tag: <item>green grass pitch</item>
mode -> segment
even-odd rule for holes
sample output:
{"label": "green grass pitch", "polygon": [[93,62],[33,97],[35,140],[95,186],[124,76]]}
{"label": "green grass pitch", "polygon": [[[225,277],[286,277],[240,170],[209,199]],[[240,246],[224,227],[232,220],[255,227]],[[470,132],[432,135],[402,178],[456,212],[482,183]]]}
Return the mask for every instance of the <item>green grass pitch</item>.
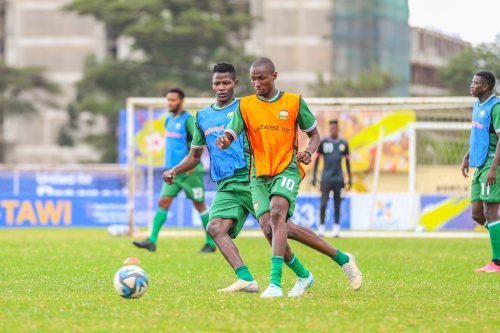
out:
{"label": "green grass pitch", "polygon": [[[133,248],[129,237],[110,238],[104,230],[68,230],[0,230],[0,332],[260,332],[497,332],[500,328],[498,318],[500,302],[500,275],[474,273],[473,269],[486,263],[491,253],[487,239],[339,239],[332,242],[341,249],[355,253],[364,276],[364,285],[359,292],[352,291],[339,267],[331,260],[296,243],[290,243],[302,261],[315,275],[315,284],[303,298],[262,300],[258,294],[221,295],[215,291],[234,282],[235,276],[219,252],[213,255],[196,253],[202,242],[202,238],[160,238],[158,253],[150,253]],[[138,256],[142,261],[141,267],[149,274],[150,284],[148,292],[139,300],[124,300],[115,293],[112,282],[113,276],[127,256]],[[270,264],[270,249],[262,238],[242,238],[237,241],[242,255],[263,290],[267,286]],[[286,293],[296,281],[291,271],[285,267],[283,281]]]}

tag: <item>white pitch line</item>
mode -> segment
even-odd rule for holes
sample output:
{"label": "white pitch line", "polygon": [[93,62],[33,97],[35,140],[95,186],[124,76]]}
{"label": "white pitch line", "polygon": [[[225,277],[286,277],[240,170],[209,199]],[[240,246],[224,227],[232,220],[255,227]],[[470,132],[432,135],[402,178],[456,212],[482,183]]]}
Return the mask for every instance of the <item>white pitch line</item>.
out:
{"label": "white pitch line", "polygon": [[[421,238],[425,239],[434,238],[438,239],[442,238],[453,239],[485,239],[489,237],[488,233],[484,232],[466,232],[462,231],[452,232],[416,232],[394,231],[345,231],[341,233],[341,238]],[[191,230],[168,230],[160,233],[160,237],[200,237],[204,236],[203,231]],[[238,237],[248,238],[263,237],[262,232],[257,230],[245,230],[247,231],[242,231]],[[134,238],[144,238],[150,234],[146,232],[138,232],[134,233]]]}

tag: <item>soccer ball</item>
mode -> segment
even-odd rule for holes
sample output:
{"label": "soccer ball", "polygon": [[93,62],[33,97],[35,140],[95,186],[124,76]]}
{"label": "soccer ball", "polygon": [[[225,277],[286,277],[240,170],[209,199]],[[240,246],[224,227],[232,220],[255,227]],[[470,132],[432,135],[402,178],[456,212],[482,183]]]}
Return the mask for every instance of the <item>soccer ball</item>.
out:
{"label": "soccer ball", "polygon": [[139,298],[147,291],[148,287],[148,278],[146,274],[143,269],[137,266],[132,265],[128,265],[123,267],[117,271],[114,277],[114,286],[116,291],[121,297],[126,298]]}
{"label": "soccer ball", "polygon": [[120,224],[113,224],[108,226],[108,234],[111,236],[124,236],[128,235],[129,231],[129,229],[128,225]]}

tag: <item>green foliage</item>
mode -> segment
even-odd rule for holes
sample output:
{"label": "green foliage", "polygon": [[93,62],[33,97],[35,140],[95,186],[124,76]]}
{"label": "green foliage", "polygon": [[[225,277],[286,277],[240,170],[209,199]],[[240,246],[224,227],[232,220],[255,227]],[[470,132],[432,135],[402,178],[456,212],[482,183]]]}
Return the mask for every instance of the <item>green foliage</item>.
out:
{"label": "green foliage", "polygon": [[[335,239],[335,246],[355,254],[364,278],[364,285],[357,293],[351,290],[341,269],[329,258],[292,241],[291,246],[304,264],[315,275],[315,283],[301,299],[260,300],[259,294],[220,294],[216,290],[227,286],[236,280],[236,276],[220,253],[205,255],[195,253],[205,239],[201,237],[179,238],[160,238],[158,253],[151,253],[135,248],[128,237],[109,237],[104,229],[49,229],[2,230],[0,237],[2,248],[0,289],[1,293],[0,332],[318,332],[498,332],[498,296],[500,292],[498,274],[474,273],[473,269],[491,261],[489,239],[435,239],[345,238]],[[149,278],[149,290],[141,299],[127,300],[118,297],[113,287],[113,276],[128,256],[137,256]],[[238,237],[237,242],[245,262],[263,290],[268,284],[271,252],[265,239]],[[283,285],[286,293],[297,281],[290,269],[283,267]]]}
{"label": "green foliage", "polygon": [[[91,15],[105,24],[108,38],[108,58],[99,64],[95,59],[89,59],[83,80],[78,85],[77,109],[105,116],[110,127],[103,144],[97,147],[103,154],[103,162],[115,162],[116,150],[116,125],[118,111],[123,108],[126,98],[130,96],[163,96],[167,88],[181,86],[189,96],[211,96],[210,82],[212,66],[218,61],[233,62],[241,72],[246,72],[250,64],[250,58],[244,55],[242,42],[250,29],[251,19],[245,6],[229,0],[146,0],[142,1],[124,0],[75,0],[65,8],[83,15]],[[122,36],[126,36],[132,39],[132,48],[140,55],[127,60],[116,58],[116,40]],[[243,90],[248,91],[248,86],[243,85]]]}
{"label": "green foliage", "polygon": [[368,71],[362,73],[357,77],[337,80],[329,82],[324,79],[321,74],[318,78],[318,82],[312,86],[313,91],[316,96],[321,97],[369,97],[386,96],[389,90],[395,83],[394,79],[387,73],[377,68],[373,68]]}
{"label": "green foliage", "polygon": [[0,62],[0,163],[4,162],[5,158],[4,123],[7,112],[11,115],[19,115],[39,111],[43,111],[41,107],[46,106],[54,107],[56,105],[49,96],[59,92],[59,87],[50,81],[44,76],[43,69],[36,67],[16,68],[7,66],[2,62]]}
{"label": "green foliage", "polygon": [[467,48],[450,60],[446,67],[441,70],[441,76],[446,85],[451,95],[469,95],[469,86],[475,73],[482,70],[492,71],[498,78],[500,74],[500,40],[495,43],[485,44],[474,47]]}

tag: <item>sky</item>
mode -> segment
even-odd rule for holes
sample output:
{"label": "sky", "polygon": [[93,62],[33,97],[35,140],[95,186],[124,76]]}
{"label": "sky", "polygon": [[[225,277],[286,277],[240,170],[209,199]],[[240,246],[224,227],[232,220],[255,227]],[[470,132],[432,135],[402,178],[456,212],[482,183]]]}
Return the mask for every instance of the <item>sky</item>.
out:
{"label": "sky", "polygon": [[500,33],[500,0],[409,0],[409,7],[410,13],[409,22],[411,26],[415,26],[428,28],[449,34],[458,36],[464,40],[470,42],[475,45],[486,42],[494,42],[496,34]]}

